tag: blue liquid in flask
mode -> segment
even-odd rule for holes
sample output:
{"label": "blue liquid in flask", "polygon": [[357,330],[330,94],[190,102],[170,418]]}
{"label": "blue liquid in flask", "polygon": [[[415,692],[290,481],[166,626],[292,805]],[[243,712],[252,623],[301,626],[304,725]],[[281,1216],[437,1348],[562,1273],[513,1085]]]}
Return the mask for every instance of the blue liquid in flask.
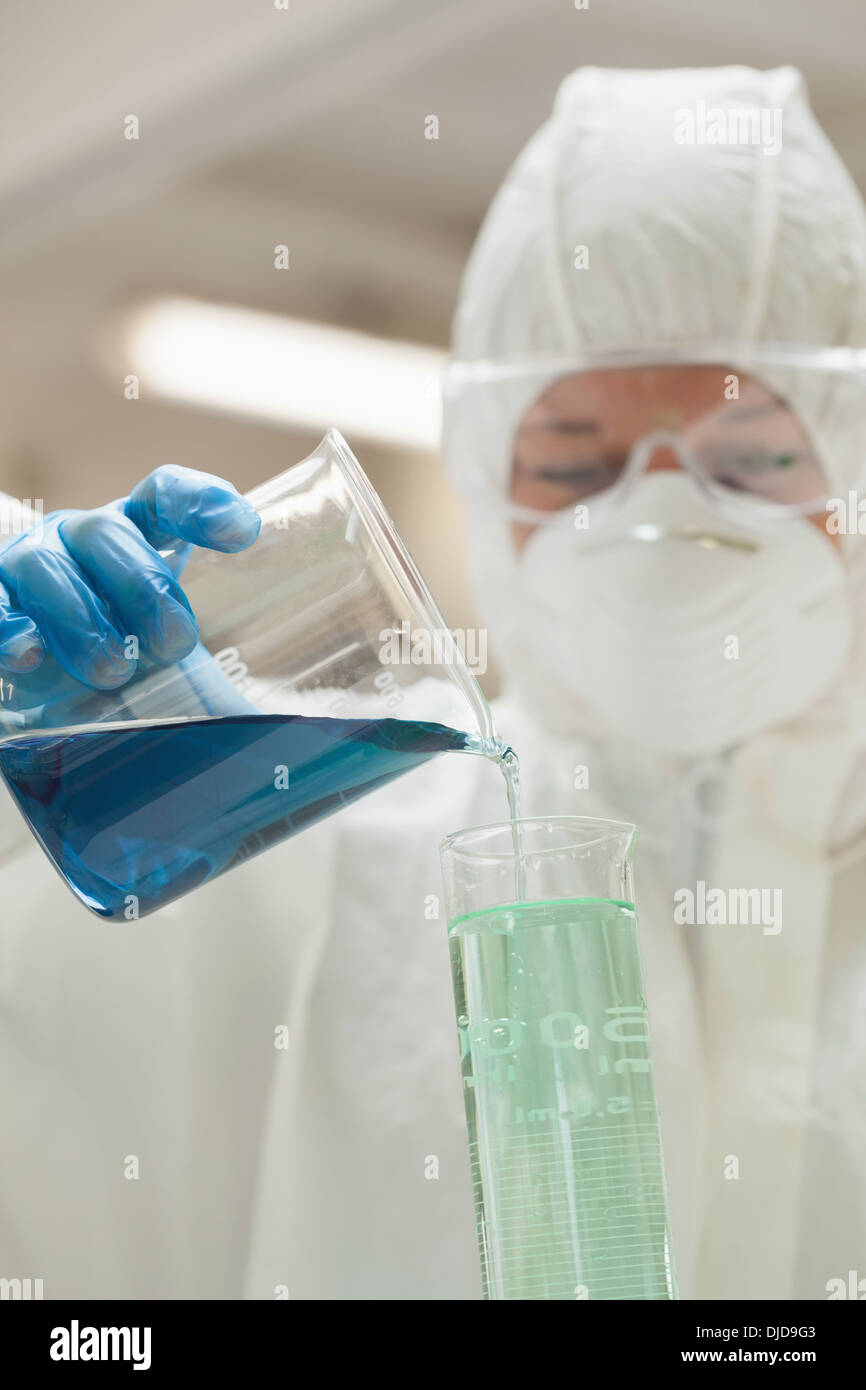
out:
{"label": "blue liquid in flask", "polygon": [[440,724],[391,719],[369,720],[282,715],[206,718],[111,729],[93,725],[65,733],[20,735],[0,745],[0,772],[40,843],[70,887],[91,911],[107,919],[128,917],[131,894],[138,917],[150,913],[441,752],[467,750],[474,741],[469,735]]}

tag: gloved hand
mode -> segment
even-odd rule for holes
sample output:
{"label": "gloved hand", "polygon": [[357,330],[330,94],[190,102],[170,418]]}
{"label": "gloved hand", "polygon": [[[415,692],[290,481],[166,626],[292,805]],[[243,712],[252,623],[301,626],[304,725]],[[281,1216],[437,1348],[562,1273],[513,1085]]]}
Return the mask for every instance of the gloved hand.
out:
{"label": "gloved hand", "polygon": [[[41,536],[19,536],[0,546],[0,671],[23,680],[50,703],[75,681],[98,691],[120,688],[134,676],[139,663],[126,655],[125,637],[136,635],[143,663],[168,666],[194,651],[199,629],[177,577],[192,544],[227,553],[245,549],[257,538],[261,518],[232,485],[216,477],[175,466],[163,466],[152,473],[128,496],[98,509],[58,511],[43,519]],[[170,563],[157,552],[171,547],[176,551]]]}

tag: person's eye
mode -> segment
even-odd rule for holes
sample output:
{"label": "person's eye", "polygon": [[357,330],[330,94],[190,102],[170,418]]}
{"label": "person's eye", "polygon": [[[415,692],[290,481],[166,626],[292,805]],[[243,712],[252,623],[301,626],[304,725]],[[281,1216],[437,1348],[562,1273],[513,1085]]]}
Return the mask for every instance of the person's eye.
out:
{"label": "person's eye", "polygon": [[542,466],[534,471],[534,477],[542,481],[563,486],[582,487],[597,484],[598,480],[616,475],[619,467],[607,461],[594,461],[566,467],[559,465]]}
{"label": "person's eye", "polygon": [[791,471],[794,467],[803,462],[803,456],[795,452],[754,451],[732,453],[714,459],[714,469],[720,473],[730,471],[742,477],[771,472]]}

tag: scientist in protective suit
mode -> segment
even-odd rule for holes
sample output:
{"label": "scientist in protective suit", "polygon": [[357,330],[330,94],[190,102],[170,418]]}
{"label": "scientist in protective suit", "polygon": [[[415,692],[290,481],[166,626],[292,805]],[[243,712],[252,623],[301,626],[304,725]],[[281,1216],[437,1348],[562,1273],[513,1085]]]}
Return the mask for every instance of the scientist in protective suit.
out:
{"label": "scientist in protective suit", "polygon": [[[447,463],[466,502],[478,609],[505,677],[496,725],[521,756],[525,814],[575,813],[638,822],[638,909],[679,1281],[684,1298],[822,1298],[865,1257],[866,945],[859,912],[866,888],[866,683],[861,542],[841,504],[864,472],[864,393],[850,353],[866,335],[866,218],[860,197],[812,115],[797,72],[728,69],[663,72],[578,71],[562,85],[551,117],[516,161],[485,220],[461,287],[446,404]],[[442,757],[142,923],[110,928],[85,916],[52,873],[10,804],[0,827],[0,1114],[0,1274],[43,1277],[46,1296],[477,1299],[480,1286],[445,928],[429,907],[439,889],[438,842],[447,831],[505,818],[501,778],[483,758]],[[57,589],[51,606],[27,603],[27,584],[44,585],[35,559],[22,583],[13,544],[0,552],[8,608],[0,623],[0,665],[37,659],[40,643],[82,662],[59,596],[69,584],[86,609],[90,588],[111,603],[110,533],[153,572],[152,548],[165,534],[212,545],[215,533],[185,529],[203,488],[222,515],[230,547],[249,543],[251,522],[229,487],[182,473],[147,482],[100,520],[52,533],[44,562]],[[162,574],[157,613],[178,600]],[[140,503],[172,493],[171,516]]]}

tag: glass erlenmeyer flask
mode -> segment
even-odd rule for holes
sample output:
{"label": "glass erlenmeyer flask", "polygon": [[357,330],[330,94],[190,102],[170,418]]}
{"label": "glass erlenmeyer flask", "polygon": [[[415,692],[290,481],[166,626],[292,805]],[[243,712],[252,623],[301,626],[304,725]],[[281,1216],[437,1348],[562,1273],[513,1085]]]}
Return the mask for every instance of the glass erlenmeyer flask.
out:
{"label": "glass erlenmeyer flask", "polygon": [[62,698],[44,703],[52,674],[47,662],[31,677],[20,676],[0,712],[0,772],[41,844],[79,899],[100,916],[134,918],[154,910],[438,753],[449,749],[492,752],[493,729],[487,704],[438,608],[379,500],[342,437],[332,429],[310,457],[247,495],[263,520],[254,546],[238,555],[194,550],[182,572],[183,587],[199,623],[200,643],[190,657],[165,668],[132,660],[130,681],[113,691],[95,691],[58,672]]}
{"label": "glass erlenmeyer flask", "polygon": [[[631,875],[635,826],[610,821],[560,816],[514,822],[459,832],[443,841],[442,854],[457,1021],[484,1292],[488,1299],[675,1299],[676,1292],[658,1114],[653,1079]],[[516,902],[516,843],[522,850],[522,895]]]}

